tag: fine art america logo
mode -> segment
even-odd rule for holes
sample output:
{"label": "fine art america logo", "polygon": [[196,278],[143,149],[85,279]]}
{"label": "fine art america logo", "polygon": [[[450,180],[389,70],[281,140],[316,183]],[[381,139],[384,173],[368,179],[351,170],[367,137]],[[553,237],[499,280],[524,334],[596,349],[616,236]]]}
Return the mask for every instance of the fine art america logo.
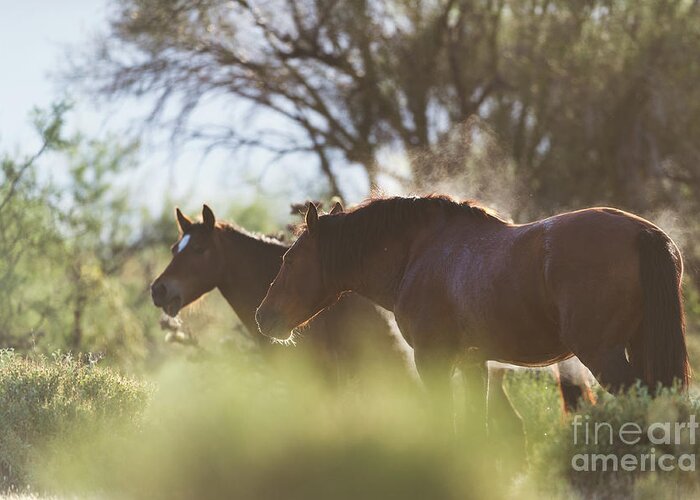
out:
{"label": "fine art america logo", "polygon": [[[589,415],[582,419],[581,415],[576,415],[572,423],[573,429],[573,442],[575,446],[596,448],[600,445],[612,445],[616,452],[606,453],[576,453],[571,460],[571,468],[576,471],[597,471],[601,472],[612,471],[671,471],[675,469],[683,471],[695,471],[696,455],[692,453],[671,454],[666,452],[660,453],[654,446],[667,450],[674,446],[683,447],[695,445],[696,431],[699,425],[695,415],[690,415],[688,422],[654,422],[644,429],[635,422],[625,422],[615,429],[609,422],[589,422]],[[635,445],[642,443],[647,441],[653,446],[644,453],[633,453]],[[630,453],[624,453],[625,446],[630,447]]]}

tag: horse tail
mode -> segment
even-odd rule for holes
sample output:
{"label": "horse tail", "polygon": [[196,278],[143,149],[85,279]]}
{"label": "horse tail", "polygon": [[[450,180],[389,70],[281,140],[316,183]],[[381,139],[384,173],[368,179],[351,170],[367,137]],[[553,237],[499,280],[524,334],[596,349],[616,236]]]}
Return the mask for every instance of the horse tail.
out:
{"label": "horse tail", "polygon": [[644,382],[654,390],[659,382],[666,387],[672,386],[676,378],[681,384],[683,389],[687,388],[690,377],[690,369],[685,338],[685,328],[682,293],[681,289],[682,263],[680,252],[668,236],[658,228],[646,228],[639,234],[640,270],[643,299],[643,317],[642,324],[641,353],[631,353],[633,362],[641,368]]}

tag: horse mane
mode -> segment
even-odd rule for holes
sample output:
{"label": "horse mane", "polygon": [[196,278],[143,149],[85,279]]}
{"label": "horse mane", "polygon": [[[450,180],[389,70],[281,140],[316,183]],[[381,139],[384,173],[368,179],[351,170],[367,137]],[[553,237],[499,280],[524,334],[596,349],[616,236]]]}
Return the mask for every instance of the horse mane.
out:
{"label": "horse mane", "polygon": [[319,218],[318,230],[325,235],[321,240],[321,256],[324,279],[331,279],[349,269],[356,269],[372,245],[383,239],[404,234],[406,230],[433,219],[437,214],[447,217],[466,216],[479,221],[504,223],[505,221],[489,209],[469,200],[465,201],[457,201],[448,196],[434,194],[421,197],[376,197],[368,199],[346,212]]}
{"label": "horse mane", "polygon": [[[394,210],[400,214],[407,212],[418,212],[436,207],[442,210],[449,215],[470,215],[477,218],[504,221],[496,213],[495,211],[472,200],[464,200],[460,201],[456,200],[450,196],[442,194],[431,194],[424,196],[402,197],[398,196],[392,197],[372,197],[365,200],[357,206],[347,212],[350,213],[373,206],[382,206],[386,210]],[[417,215],[413,213],[411,215]]]}
{"label": "horse mane", "polygon": [[231,222],[217,220],[214,228],[221,230],[225,235],[234,236],[238,236],[242,235],[249,238],[265,243],[280,246],[287,247],[290,245],[273,236],[263,234],[248,230]]}
{"label": "horse mane", "polygon": [[[480,219],[507,222],[496,211],[473,200],[466,200],[458,201],[450,196],[442,194],[431,194],[425,196],[403,197],[399,196],[387,197],[376,196],[367,198],[358,204],[342,213],[347,215],[361,210],[370,209],[373,215],[380,215],[382,220],[387,215],[399,222],[409,217],[420,216],[420,211],[425,211],[430,207],[436,207],[442,209],[446,215],[470,215]],[[306,223],[302,222],[294,226],[293,233],[297,236],[306,231]]]}

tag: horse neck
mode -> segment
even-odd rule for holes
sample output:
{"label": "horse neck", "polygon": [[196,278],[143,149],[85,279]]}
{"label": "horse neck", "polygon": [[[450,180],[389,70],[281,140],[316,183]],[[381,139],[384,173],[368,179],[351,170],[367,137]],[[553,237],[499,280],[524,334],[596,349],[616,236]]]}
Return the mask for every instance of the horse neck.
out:
{"label": "horse neck", "polygon": [[363,242],[358,234],[358,238],[344,238],[342,244],[355,241],[358,248],[352,248],[359,256],[357,261],[345,270],[340,270],[339,280],[344,291],[354,291],[388,310],[393,311],[400,283],[402,281],[412,248],[421,242],[430,229],[417,224],[412,227],[408,226],[399,231],[392,231],[382,237],[370,238]]}
{"label": "horse neck", "polygon": [[281,243],[263,240],[232,228],[221,231],[221,237],[223,256],[225,263],[221,281],[218,286],[219,290],[247,329],[257,338],[257,325],[255,319],[255,311],[264,298],[271,283],[277,274],[281,265],[282,257],[288,248]]}

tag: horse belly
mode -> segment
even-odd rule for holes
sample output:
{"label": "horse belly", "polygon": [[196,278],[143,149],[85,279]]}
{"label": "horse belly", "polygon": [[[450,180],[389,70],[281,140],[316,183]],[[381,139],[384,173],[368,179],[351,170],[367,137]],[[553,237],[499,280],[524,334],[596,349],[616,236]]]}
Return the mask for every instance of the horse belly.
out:
{"label": "horse belly", "polygon": [[518,338],[526,341],[524,342],[501,343],[487,358],[518,365],[529,366],[542,366],[552,364],[568,357],[573,353],[560,341],[558,332],[554,331],[548,333],[540,330],[534,332],[520,331]]}
{"label": "horse belly", "polygon": [[501,315],[494,318],[490,325],[480,328],[481,334],[470,335],[473,344],[480,351],[485,359],[501,361],[519,365],[532,366],[540,366],[549,364],[565,358],[571,354],[567,347],[561,342],[559,332],[556,324],[541,317],[534,317],[531,313],[522,315]]}

